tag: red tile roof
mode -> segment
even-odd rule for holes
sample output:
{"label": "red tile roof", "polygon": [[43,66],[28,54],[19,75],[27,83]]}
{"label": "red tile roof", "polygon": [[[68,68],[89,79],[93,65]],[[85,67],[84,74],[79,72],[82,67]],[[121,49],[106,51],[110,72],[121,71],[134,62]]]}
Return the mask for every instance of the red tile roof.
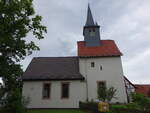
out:
{"label": "red tile roof", "polygon": [[140,84],[136,84],[135,87],[136,87],[135,91],[138,93],[141,93],[145,95],[146,96],[150,96],[150,94],[147,93],[150,93],[149,90],[150,92],[150,84],[144,85]]}
{"label": "red tile roof", "polygon": [[94,57],[98,56],[96,57],[101,56],[121,56],[122,54],[118,48],[113,40],[101,40],[101,44],[100,46],[90,47],[85,46],[85,41],[81,41],[77,42],[78,46],[78,56],[83,57]]}

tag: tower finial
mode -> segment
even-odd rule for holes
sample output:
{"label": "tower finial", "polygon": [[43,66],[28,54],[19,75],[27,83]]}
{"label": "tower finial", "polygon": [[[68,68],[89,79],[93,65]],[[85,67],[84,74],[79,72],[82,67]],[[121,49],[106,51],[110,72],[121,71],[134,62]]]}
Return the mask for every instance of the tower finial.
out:
{"label": "tower finial", "polygon": [[88,2],[88,7],[87,16],[86,25],[84,26],[90,26],[94,25],[94,21],[93,18],[90,7],[90,4]]}

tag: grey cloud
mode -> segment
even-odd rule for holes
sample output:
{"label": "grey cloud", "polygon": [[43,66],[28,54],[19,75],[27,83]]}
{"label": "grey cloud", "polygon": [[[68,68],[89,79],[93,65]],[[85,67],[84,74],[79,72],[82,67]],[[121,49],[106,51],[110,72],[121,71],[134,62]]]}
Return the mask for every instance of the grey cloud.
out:
{"label": "grey cloud", "polygon": [[[150,55],[148,52],[150,49],[150,19],[150,9],[149,7],[150,1],[148,0],[143,1],[139,0],[119,0],[91,0],[90,3],[94,19],[98,21],[101,26],[101,39],[111,39],[115,40],[117,44],[120,49],[124,54],[123,58],[122,56],[124,71],[125,75],[134,83],[150,83],[150,75],[148,75],[149,65],[149,59]],[[34,0],[34,6],[37,13],[43,17],[43,24],[47,26],[48,30],[48,34],[45,34],[45,39],[39,41],[35,40],[41,49],[39,52],[34,52],[33,55],[27,57],[22,63],[25,69],[33,57],[48,56],[68,56],[73,55],[73,56],[77,54],[77,50],[76,41],[83,40],[82,32],[84,24],[85,24],[87,7],[88,1],[86,0],[59,0],[59,2],[55,0],[43,0],[45,1],[38,0]],[[30,40],[31,35],[29,33],[28,39]]]}

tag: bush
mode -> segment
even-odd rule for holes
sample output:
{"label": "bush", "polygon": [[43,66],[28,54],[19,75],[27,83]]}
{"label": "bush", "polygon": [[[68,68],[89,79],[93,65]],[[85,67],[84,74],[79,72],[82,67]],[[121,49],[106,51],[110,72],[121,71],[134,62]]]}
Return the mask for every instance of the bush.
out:
{"label": "bush", "polygon": [[133,103],[137,104],[141,110],[146,111],[144,110],[149,110],[150,112],[150,99],[142,94],[136,93],[132,93],[131,95]]}
{"label": "bush", "polygon": [[27,112],[26,107],[29,102],[29,100],[30,99],[26,98],[23,97],[21,92],[17,90],[14,90],[11,95],[7,95],[7,97],[3,99],[1,105],[0,112],[5,113],[26,113]]}
{"label": "bush", "polygon": [[136,103],[129,103],[125,106],[129,109],[141,110],[141,106]]}
{"label": "bush", "polygon": [[[129,104],[121,104],[123,105],[116,104],[110,105],[110,112],[106,112],[109,113],[150,113],[149,111],[144,111],[140,109],[139,110],[139,105],[135,103],[131,103]],[[98,110],[98,103],[94,102],[80,102],[80,104],[79,105],[80,109],[92,111],[94,113],[100,113]]]}
{"label": "bush", "polygon": [[106,101],[109,102],[114,98],[117,98],[115,97],[116,95],[116,91],[118,90],[113,87],[108,88],[108,89],[105,87],[98,87],[97,94],[98,95],[98,99],[104,102]]}
{"label": "bush", "polygon": [[127,109],[127,106],[125,105],[111,105],[110,108],[115,109]]}
{"label": "bush", "polygon": [[145,112],[139,109],[138,110],[138,105],[134,103],[130,103],[132,104],[117,105],[111,105],[110,108],[111,113],[148,113],[150,112]]}

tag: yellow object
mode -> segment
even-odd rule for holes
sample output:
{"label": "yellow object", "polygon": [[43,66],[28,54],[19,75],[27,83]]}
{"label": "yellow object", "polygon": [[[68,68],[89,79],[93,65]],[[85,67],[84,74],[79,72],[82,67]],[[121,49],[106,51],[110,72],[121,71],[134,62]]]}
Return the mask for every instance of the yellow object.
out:
{"label": "yellow object", "polygon": [[103,112],[108,112],[109,110],[109,104],[105,102],[100,102],[98,105],[98,111]]}

